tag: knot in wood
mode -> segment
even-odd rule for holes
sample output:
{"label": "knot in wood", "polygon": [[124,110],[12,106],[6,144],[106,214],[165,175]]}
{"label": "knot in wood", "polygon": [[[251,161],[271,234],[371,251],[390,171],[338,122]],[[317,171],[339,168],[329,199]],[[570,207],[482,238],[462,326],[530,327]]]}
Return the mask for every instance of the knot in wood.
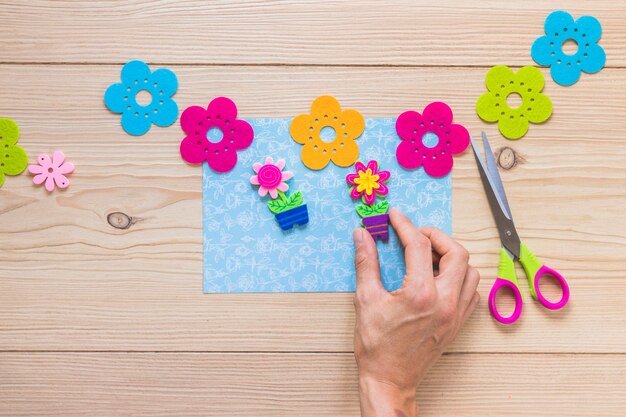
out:
{"label": "knot in wood", "polygon": [[113,227],[117,229],[121,229],[122,230],[130,228],[134,223],[133,218],[122,212],[114,212],[107,215],[107,222]]}
{"label": "knot in wood", "polygon": [[517,163],[516,153],[512,148],[508,147],[503,147],[498,151],[497,161],[499,166],[506,170],[512,169]]}

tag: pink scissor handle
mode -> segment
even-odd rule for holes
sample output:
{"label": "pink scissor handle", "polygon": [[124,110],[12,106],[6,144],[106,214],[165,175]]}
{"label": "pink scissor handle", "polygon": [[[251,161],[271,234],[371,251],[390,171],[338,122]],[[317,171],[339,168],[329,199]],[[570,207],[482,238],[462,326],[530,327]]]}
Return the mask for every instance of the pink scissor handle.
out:
{"label": "pink scissor handle", "polygon": [[[508,280],[498,277],[495,281],[490,292],[488,302],[491,313],[496,320],[504,324],[511,324],[517,321],[520,315],[521,315],[523,303],[520,291],[516,284]],[[515,308],[512,314],[508,317],[504,317],[497,312],[496,299],[498,291],[505,287],[511,289],[515,297]]]}
{"label": "pink scissor handle", "polygon": [[[539,302],[548,309],[555,310],[560,309],[566,305],[569,299],[570,293],[569,287],[563,276],[557,271],[544,265],[542,265],[535,275],[534,280],[534,285],[535,293]],[[561,300],[555,303],[553,303],[546,299],[541,293],[539,287],[539,279],[545,276],[552,276],[557,279],[561,288],[562,294]]]}

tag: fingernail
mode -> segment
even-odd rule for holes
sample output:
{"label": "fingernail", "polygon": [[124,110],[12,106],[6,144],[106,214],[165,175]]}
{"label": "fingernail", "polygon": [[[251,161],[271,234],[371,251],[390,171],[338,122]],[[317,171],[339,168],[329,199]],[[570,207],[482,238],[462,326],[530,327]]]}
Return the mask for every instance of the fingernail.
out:
{"label": "fingernail", "polygon": [[355,249],[359,247],[363,242],[363,237],[362,232],[363,234],[363,229],[361,228],[356,228],[353,232],[353,238]]}

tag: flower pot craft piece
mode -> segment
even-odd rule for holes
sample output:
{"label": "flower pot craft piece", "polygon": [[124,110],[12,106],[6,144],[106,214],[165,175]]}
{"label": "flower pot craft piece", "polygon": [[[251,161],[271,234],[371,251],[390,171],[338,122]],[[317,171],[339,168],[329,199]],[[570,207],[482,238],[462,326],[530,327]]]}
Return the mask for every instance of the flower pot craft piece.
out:
{"label": "flower pot craft piece", "polygon": [[354,199],[361,198],[364,204],[356,207],[356,211],[362,219],[361,223],[371,235],[375,239],[384,240],[388,240],[389,236],[389,218],[388,214],[389,204],[386,199],[376,203],[376,196],[386,196],[389,190],[385,184],[390,178],[390,171],[379,171],[378,162],[372,159],[366,166],[361,162],[356,162],[355,167],[356,173],[346,175],[346,182],[351,185],[350,196]]}
{"label": "flower pot craft piece", "polygon": [[296,225],[302,226],[308,223],[309,219],[307,205],[302,203],[302,193],[298,191],[288,197],[282,192],[279,193],[280,199],[269,201],[268,207],[274,214],[282,230],[287,230],[291,229]]}
{"label": "flower pot craft piece", "polygon": [[372,236],[375,239],[388,240],[389,236],[389,216],[388,212],[389,204],[387,200],[371,205],[361,205],[356,208],[357,212],[362,218],[361,223]]}
{"label": "flower pot craft piece", "polygon": [[308,223],[309,219],[307,205],[302,203],[303,197],[301,192],[297,191],[288,196],[286,193],[290,186],[285,182],[294,176],[291,171],[283,171],[285,164],[285,160],[280,160],[274,163],[273,158],[268,156],[264,164],[256,163],[252,166],[256,174],[250,178],[250,183],[254,185],[259,185],[258,194],[263,197],[269,194],[271,199],[268,203],[268,208],[274,215],[281,229],[286,230],[292,229],[295,225],[302,226]]}

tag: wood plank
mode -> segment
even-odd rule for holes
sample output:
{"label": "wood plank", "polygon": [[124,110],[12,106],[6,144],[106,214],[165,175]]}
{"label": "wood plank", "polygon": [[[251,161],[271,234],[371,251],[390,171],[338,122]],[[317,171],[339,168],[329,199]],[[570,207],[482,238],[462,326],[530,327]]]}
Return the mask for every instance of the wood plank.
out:
{"label": "wood plank", "polygon": [[[153,128],[145,137],[126,137],[119,125],[119,117],[108,112],[102,104],[103,91],[117,76],[119,66],[0,65],[0,82],[12,88],[0,90],[0,114],[17,120],[22,130],[21,144],[32,155],[62,149],[78,167],[68,191],[49,195],[42,188],[34,188],[28,175],[8,178],[0,194],[0,350],[315,351],[352,351],[353,312],[350,294],[202,295],[201,290],[201,202],[200,169],[183,164],[178,153],[179,127]],[[444,100],[453,107],[456,119],[476,134],[485,128],[495,147],[510,146],[527,161],[502,174],[522,237],[541,259],[561,271],[571,282],[572,303],[564,313],[550,313],[528,302],[521,324],[513,328],[501,328],[488,317],[484,300],[496,272],[498,239],[470,152],[456,159],[453,196],[454,234],[469,249],[484,278],[480,288],[483,300],[478,312],[452,348],[454,352],[626,352],[624,302],[626,259],[626,189],[625,146],[626,70],[609,69],[570,89],[547,85],[556,110],[549,124],[532,126],[528,136],[515,143],[498,138],[496,127],[478,121],[472,105],[483,89],[484,69],[438,68],[344,68],[192,66],[174,68],[182,83],[176,97],[181,107],[205,103],[218,93],[234,97],[243,116],[291,116],[307,110],[311,100],[320,93],[334,93],[344,105],[359,109],[367,116],[396,115],[408,108],[421,108],[431,100]],[[140,220],[128,230],[116,230],[106,223],[108,213],[122,211]]]}
{"label": "wood plank", "polygon": [[207,64],[399,65],[488,66],[496,64],[531,65],[530,48],[533,41],[542,34],[545,17],[555,9],[564,8],[576,17],[587,14],[594,14],[603,24],[602,46],[606,49],[608,66],[626,66],[626,9],[620,1],[604,0],[585,0],[550,2],[531,0],[521,2],[448,0],[439,2],[402,0],[385,1],[367,0],[355,2],[297,0],[266,2],[253,0],[234,3],[230,1],[181,1],[143,0],[130,2],[104,1],[13,0],[3,2],[0,8],[0,46],[2,62],[120,63],[133,58],[153,62]]}
{"label": "wood plank", "polygon": [[[0,353],[0,416],[42,416],[47,415],[80,416],[146,415],[155,416],[307,416],[358,416],[356,369],[351,354],[259,354],[51,353],[24,353]],[[422,416],[540,416],[595,417],[622,416],[626,401],[626,355],[508,355],[445,355],[429,373],[417,394]]]}

